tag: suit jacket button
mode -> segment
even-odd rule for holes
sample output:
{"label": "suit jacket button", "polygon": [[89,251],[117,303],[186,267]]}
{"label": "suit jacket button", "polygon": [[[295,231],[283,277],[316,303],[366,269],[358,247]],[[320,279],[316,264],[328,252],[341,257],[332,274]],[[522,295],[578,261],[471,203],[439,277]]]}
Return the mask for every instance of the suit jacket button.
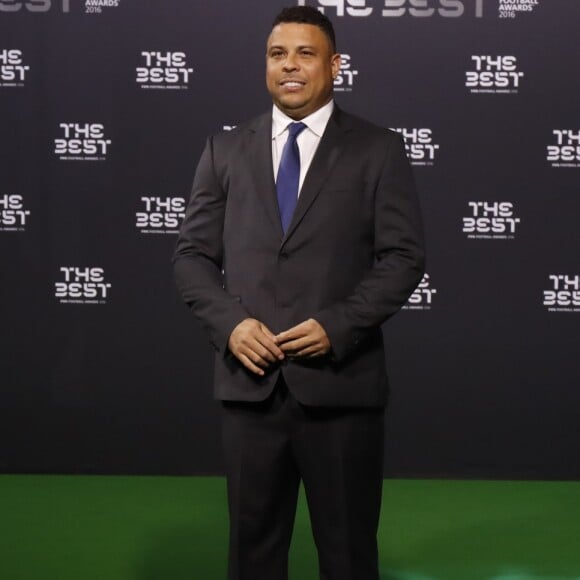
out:
{"label": "suit jacket button", "polygon": [[285,261],[288,259],[289,255],[286,253],[284,252],[280,254],[280,260]]}

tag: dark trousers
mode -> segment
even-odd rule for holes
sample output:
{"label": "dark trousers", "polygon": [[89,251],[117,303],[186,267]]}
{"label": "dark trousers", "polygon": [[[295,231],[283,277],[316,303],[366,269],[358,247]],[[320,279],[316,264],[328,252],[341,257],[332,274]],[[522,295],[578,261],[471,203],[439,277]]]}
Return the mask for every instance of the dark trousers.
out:
{"label": "dark trousers", "polygon": [[321,580],[378,580],[378,554],[376,537],[382,492],[384,412],[383,408],[320,408],[301,405],[292,397],[281,377],[271,397],[261,403],[223,402],[223,442],[225,452],[230,522],[229,580],[287,580],[288,555],[295,515],[299,482],[303,480],[318,557]]}

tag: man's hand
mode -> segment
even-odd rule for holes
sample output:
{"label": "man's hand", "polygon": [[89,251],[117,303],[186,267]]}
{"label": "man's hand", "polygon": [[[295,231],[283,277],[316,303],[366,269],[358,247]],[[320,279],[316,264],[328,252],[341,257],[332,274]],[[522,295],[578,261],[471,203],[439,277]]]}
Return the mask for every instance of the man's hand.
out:
{"label": "man's hand", "polygon": [[329,353],[331,347],[329,339],[324,329],[316,320],[311,318],[285,331],[278,334],[275,338],[277,343],[284,353],[292,357],[297,357],[312,358],[322,356]]}
{"label": "man's hand", "polygon": [[228,343],[229,349],[236,358],[249,370],[260,376],[264,376],[264,370],[277,360],[283,360],[285,355],[279,347],[275,336],[264,324],[257,320],[252,318],[247,318],[238,324],[231,333]]}

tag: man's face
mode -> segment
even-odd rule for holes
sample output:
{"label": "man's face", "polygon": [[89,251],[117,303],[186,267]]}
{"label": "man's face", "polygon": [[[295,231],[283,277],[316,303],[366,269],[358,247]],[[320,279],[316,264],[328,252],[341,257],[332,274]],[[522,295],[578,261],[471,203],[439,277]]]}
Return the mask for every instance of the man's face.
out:
{"label": "man's face", "polygon": [[331,98],[334,77],[338,74],[340,66],[340,56],[333,53],[330,42],[323,31],[316,25],[296,23],[281,23],[273,28],[267,42],[266,65],[266,85],[274,103],[286,114],[296,120],[302,119],[327,103]]}

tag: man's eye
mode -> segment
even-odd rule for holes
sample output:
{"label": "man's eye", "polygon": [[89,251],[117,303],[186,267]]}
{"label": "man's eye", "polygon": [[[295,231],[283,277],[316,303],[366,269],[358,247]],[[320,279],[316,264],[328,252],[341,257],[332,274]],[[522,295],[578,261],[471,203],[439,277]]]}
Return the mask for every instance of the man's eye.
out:
{"label": "man's eye", "polygon": [[270,54],[270,56],[273,58],[279,58],[283,56],[283,52],[281,51],[275,51]]}

